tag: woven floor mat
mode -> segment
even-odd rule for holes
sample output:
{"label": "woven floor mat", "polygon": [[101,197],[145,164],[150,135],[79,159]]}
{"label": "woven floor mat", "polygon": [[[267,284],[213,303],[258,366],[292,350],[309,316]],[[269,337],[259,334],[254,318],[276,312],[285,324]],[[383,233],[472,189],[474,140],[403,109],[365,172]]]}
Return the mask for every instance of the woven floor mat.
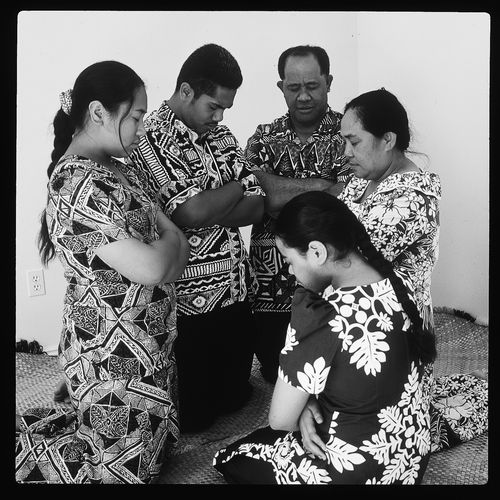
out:
{"label": "woven floor mat", "polygon": [[[260,374],[258,362],[254,360],[250,382],[253,388],[253,392],[250,400],[244,408],[236,412],[218,418],[206,432],[181,435],[175,454],[184,453],[193,449],[197,449],[213,442],[221,443],[221,446],[247,434],[259,427],[267,425],[267,416],[273,389],[273,385],[266,382]],[[68,407],[68,403],[57,403],[53,401],[53,393],[62,376],[57,357],[43,354],[36,355],[17,352],[16,357],[16,412],[21,413],[32,407]]]}
{"label": "woven floor mat", "polygon": [[159,484],[227,484],[224,479],[212,465],[213,458],[217,451],[226,445],[235,440],[235,437],[217,442],[207,444],[200,448],[191,450],[183,454],[171,456],[163,465],[163,472],[157,482]]}
{"label": "woven floor mat", "polygon": [[[219,449],[260,427],[267,425],[267,416],[273,389],[272,385],[264,381],[258,369],[258,364],[255,360],[250,381],[254,389],[251,399],[245,407],[237,412],[219,418],[210,429],[202,433],[181,435],[175,454],[164,465],[159,484],[225,484],[224,480],[212,466],[213,457]],[[438,341],[438,357],[435,364],[435,376],[455,373],[468,373],[477,369],[488,369],[488,328],[449,313],[435,313],[436,334]],[[488,433],[467,442],[431,456],[422,484],[450,485],[463,484],[485,484],[488,479]],[[34,406],[66,406],[53,401],[53,392],[61,377],[57,357],[39,354],[16,353],[16,408],[18,413]]]}
{"label": "woven floor mat", "polygon": [[199,450],[201,446],[208,446],[214,443],[218,443],[220,448],[248,434],[258,428],[267,425],[267,417],[274,386],[264,380],[258,369],[258,362],[254,359],[250,382],[253,388],[253,392],[250,401],[241,409],[236,412],[219,417],[209,429],[201,433],[183,434],[180,438],[177,453],[181,452],[184,453],[194,449]]}
{"label": "woven floor mat", "polygon": [[459,485],[486,484],[488,481],[488,432],[467,442],[461,444],[450,449],[431,454],[427,468],[423,478],[422,484],[429,485]]}
{"label": "woven floor mat", "polygon": [[457,373],[469,373],[478,369],[488,369],[489,332],[488,327],[476,324],[454,315],[442,313],[435,314],[435,325],[438,355],[434,365],[434,372],[435,376]]}
{"label": "woven floor mat", "polygon": [[16,352],[16,410],[19,414],[31,407],[41,406],[44,407],[64,407],[68,405],[61,403],[55,403],[53,400],[54,391],[57,385],[62,379],[62,372],[59,366],[57,356],[51,356],[44,354],[31,354]]}

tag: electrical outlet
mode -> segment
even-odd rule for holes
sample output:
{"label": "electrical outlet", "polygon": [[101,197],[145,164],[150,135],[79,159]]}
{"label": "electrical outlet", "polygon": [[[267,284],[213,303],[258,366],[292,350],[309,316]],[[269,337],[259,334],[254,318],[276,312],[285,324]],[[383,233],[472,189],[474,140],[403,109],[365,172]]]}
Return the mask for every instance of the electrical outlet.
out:
{"label": "electrical outlet", "polygon": [[41,269],[35,270],[27,271],[27,276],[28,296],[37,296],[45,294],[45,288],[43,270]]}

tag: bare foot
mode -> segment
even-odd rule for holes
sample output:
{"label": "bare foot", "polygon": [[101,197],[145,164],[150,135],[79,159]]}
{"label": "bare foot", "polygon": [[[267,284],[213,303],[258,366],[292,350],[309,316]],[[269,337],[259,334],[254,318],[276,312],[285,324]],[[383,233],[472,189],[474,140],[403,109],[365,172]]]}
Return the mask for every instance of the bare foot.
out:
{"label": "bare foot", "polygon": [[55,391],[54,392],[54,401],[57,402],[68,402],[70,401],[68,389],[65,381],[63,378],[58,384]]}
{"label": "bare foot", "polygon": [[21,431],[22,429],[22,419],[20,415],[18,414],[16,414],[16,432]]}

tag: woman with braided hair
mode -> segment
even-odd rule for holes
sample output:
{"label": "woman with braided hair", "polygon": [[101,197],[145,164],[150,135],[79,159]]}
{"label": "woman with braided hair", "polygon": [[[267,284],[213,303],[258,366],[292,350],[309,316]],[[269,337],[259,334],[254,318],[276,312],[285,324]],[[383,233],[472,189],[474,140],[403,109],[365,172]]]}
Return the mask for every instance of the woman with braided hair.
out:
{"label": "woman with braided hair", "polygon": [[[301,286],[293,297],[291,319],[285,344],[280,355],[280,365],[269,414],[270,427],[261,429],[219,451],[214,458],[214,466],[230,483],[287,484],[418,484],[422,479],[431,449],[430,420],[430,373],[436,350],[434,335],[424,324],[413,301],[409,297],[407,288],[390,263],[373,245],[364,226],[342,201],[324,192],[308,192],[295,197],[284,206],[275,223],[277,247],[289,265],[289,270]],[[318,453],[305,443],[299,430],[299,418],[310,397],[316,400],[324,419],[317,427],[317,433],[325,445]]]}
{"label": "woman with braided hair", "polygon": [[[339,196],[365,227],[372,243],[392,265],[396,274],[402,279],[417,310],[410,306],[414,313],[418,312],[425,329],[433,332],[434,324],[431,291],[431,274],[438,257],[439,229],[439,203],[441,196],[441,186],[438,174],[420,169],[409,157],[411,137],[407,112],[395,95],[382,88],[361,94],[346,104],[341,124],[341,133],[346,142],[345,153],[353,176]],[[432,387],[431,426],[432,451],[437,451],[471,439],[488,430],[488,383],[483,373],[442,375],[435,379]],[[324,444],[316,433],[314,421],[320,422],[322,417],[315,401],[311,400],[301,416],[300,425],[302,437],[310,449],[318,453]],[[417,317],[410,317],[417,324]]]}
{"label": "woman with braided hair", "polygon": [[189,245],[184,235],[158,208],[156,201],[148,195],[133,169],[120,160],[129,156],[144,134],[143,117],[147,110],[147,97],[143,80],[129,67],[116,61],[102,61],[85,68],[77,78],[72,90],[61,93],[61,106],[54,119],[54,149],[48,171],[48,203],[42,215],[39,242],[42,264],[47,265],[56,255],[62,264],[67,282],[59,348],[59,362],[64,374],[64,388],[70,399],[70,408],[32,408],[17,417],[16,462],[16,481],[24,483],[151,483],[159,474],[168,448],[177,442],[179,435],[177,410],[176,371],[173,343],[177,335],[175,290],[172,284],[183,272],[189,255]]}

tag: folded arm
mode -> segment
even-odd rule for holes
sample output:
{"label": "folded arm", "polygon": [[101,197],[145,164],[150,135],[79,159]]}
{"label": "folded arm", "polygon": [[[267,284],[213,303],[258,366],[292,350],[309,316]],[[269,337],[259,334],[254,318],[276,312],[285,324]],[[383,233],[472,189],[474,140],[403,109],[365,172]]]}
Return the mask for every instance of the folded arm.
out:
{"label": "folded arm", "polygon": [[188,262],[190,255],[190,245],[182,230],[177,227],[164,213],[159,210],[157,214],[157,226],[160,236],[163,236],[163,232],[167,232],[166,238],[170,238],[172,232],[176,234],[179,240],[179,247],[177,253],[171,256],[172,257],[172,261],[161,281],[161,283],[173,282],[181,276]]}
{"label": "folded arm", "polygon": [[253,195],[249,196],[244,196],[227,215],[221,218],[217,223],[227,227],[240,227],[253,224],[261,221],[264,211],[264,197],[259,195]]}
{"label": "folded arm", "polygon": [[163,214],[158,212],[159,223],[158,228],[160,239],[147,243],[135,238],[124,239],[112,242],[95,249],[95,254],[103,261],[122,275],[134,282],[150,286],[175,281],[183,272],[189,256],[189,245],[183,233]]}
{"label": "folded arm", "polygon": [[326,179],[318,178],[295,179],[256,170],[253,172],[266,193],[265,202],[265,211],[271,216],[276,217],[279,212],[288,201],[299,194],[308,191],[326,191],[335,196],[341,192],[344,186],[344,183],[335,183]]}
{"label": "folded arm", "polygon": [[327,451],[326,445],[321,439],[316,431],[316,423],[321,423],[323,419],[319,404],[314,396],[311,396],[307,393],[291,386],[287,384],[278,378],[274,391],[269,414],[269,423],[272,428],[276,430],[295,431],[300,430],[304,449],[321,459],[325,459]]}
{"label": "folded arm", "polygon": [[243,197],[243,188],[237,181],[231,181],[218,188],[205,190],[192,197],[177,207],[172,213],[172,219],[177,225],[192,228],[208,227],[216,224],[234,227],[247,225],[252,223],[256,218],[251,210],[257,210],[262,201],[254,200],[250,198],[262,198],[259,196]]}
{"label": "folded arm", "polygon": [[309,394],[286,383],[282,379],[278,377],[274,390],[269,413],[269,424],[273,429],[278,430],[295,431],[299,429],[299,418],[309,398]]}

